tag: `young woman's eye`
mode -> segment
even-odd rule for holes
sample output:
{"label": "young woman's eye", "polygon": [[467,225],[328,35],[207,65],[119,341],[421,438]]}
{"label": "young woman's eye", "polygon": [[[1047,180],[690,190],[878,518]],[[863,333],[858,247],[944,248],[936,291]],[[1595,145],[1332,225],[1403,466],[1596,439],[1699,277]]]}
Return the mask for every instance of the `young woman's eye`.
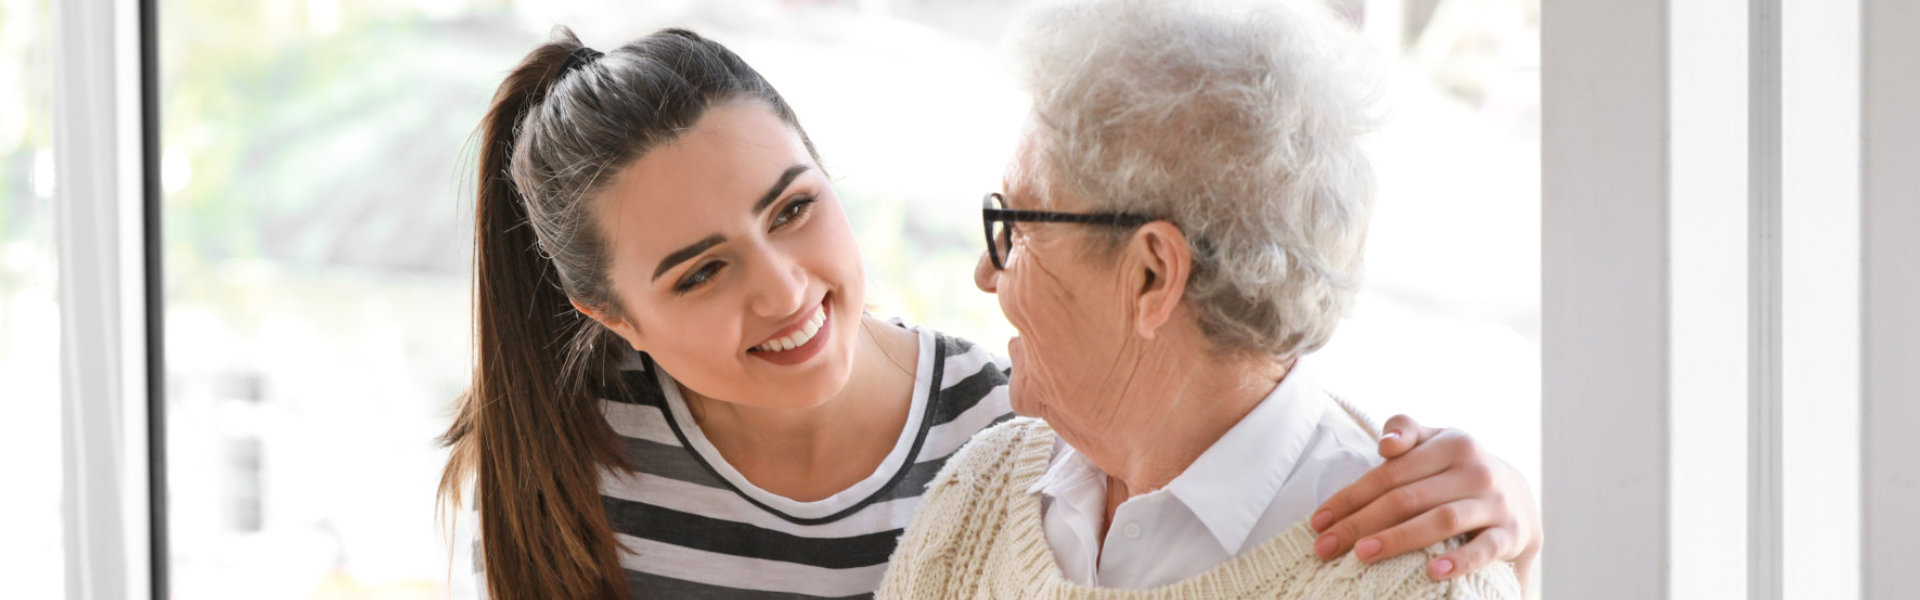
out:
{"label": "young woman's eye", "polygon": [[784,206],[773,219],[772,228],[777,229],[785,227],[804,219],[810,211],[811,206],[816,200],[812,198],[803,196],[796,198]]}
{"label": "young woman's eye", "polygon": [[676,283],[673,291],[678,294],[683,294],[691,291],[709,282],[718,272],[724,264],[719,262],[710,262],[689,273]]}

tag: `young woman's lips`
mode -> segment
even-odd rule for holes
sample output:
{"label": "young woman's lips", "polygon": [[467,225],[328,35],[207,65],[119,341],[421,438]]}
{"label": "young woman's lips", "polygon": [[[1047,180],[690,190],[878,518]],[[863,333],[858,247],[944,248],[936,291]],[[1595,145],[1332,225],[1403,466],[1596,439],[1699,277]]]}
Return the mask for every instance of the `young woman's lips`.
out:
{"label": "young woman's lips", "polygon": [[[823,300],[814,311],[816,315],[786,330],[783,335],[749,350],[748,355],[782,366],[800,364],[820,354],[830,336],[833,316],[828,303]],[[816,318],[818,322],[809,338],[793,347],[775,350],[767,346],[782,346],[781,340],[793,341],[794,336],[801,336],[805,334],[805,330]]]}

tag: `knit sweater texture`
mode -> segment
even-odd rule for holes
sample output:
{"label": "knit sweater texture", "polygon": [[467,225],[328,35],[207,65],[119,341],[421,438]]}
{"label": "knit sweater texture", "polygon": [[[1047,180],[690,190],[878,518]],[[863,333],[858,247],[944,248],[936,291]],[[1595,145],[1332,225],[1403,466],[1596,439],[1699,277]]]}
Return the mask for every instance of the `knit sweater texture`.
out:
{"label": "knit sweater texture", "polygon": [[1378,599],[1517,600],[1523,596],[1511,567],[1500,562],[1448,581],[1433,581],[1426,573],[1426,563],[1457,545],[1457,539],[1366,566],[1350,553],[1335,561],[1321,562],[1312,549],[1317,536],[1304,519],[1276,538],[1192,578],[1154,589],[1134,590],[1089,587],[1070,582],[1062,577],[1044,535],[1039,497],[1027,490],[1045,472],[1056,435],[1042,420],[1021,417],[982,432],[955,455],[931,483],[922,506],[897,547],[877,597],[884,599],[1032,598],[1049,600],[1270,598],[1275,599]]}

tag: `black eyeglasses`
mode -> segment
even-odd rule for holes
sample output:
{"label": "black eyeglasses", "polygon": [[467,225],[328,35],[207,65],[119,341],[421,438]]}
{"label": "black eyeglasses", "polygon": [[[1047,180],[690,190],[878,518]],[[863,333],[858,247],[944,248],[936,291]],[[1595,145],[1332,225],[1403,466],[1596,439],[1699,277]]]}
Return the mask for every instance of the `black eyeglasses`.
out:
{"label": "black eyeglasses", "polygon": [[1122,213],[1098,213],[1084,214],[1005,209],[1005,198],[998,192],[987,194],[983,199],[982,217],[990,258],[995,269],[1005,269],[1004,261],[1012,246],[1013,222],[1075,223],[1130,228],[1146,224],[1156,219],[1144,216]]}

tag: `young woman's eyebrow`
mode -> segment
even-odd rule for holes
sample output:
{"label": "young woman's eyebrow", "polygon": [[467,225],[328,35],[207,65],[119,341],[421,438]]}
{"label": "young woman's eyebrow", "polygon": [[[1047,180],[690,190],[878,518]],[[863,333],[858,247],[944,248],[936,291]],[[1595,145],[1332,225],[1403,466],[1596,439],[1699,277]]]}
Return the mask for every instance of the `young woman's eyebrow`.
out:
{"label": "young woman's eyebrow", "polygon": [[679,264],[695,257],[709,248],[726,241],[726,237],[719,234],[714,234],[671,253],[662,260],[650,281],[655,281],[666,272]]}
{"label": "young woman's eyebrow", "polygon": [[753,207],[752,212],[755,216],[762,212],[781,195],[794,179],[812,167],[802,164],[787,168],[767,193],[761,197]]}
{"label": "young woman's eyebrow", "polygon": [[[719,234],[713,234],[699,241],[671,253],[658,265],[651,280],[656,280],[675,266],[697,256],[709,248],[726,241],[726,237]],[[752,213],[758,215],[774,202],[798,176],[811,169],[810,165],[795,165],[785,170],[771,188],[753,206]]]}

